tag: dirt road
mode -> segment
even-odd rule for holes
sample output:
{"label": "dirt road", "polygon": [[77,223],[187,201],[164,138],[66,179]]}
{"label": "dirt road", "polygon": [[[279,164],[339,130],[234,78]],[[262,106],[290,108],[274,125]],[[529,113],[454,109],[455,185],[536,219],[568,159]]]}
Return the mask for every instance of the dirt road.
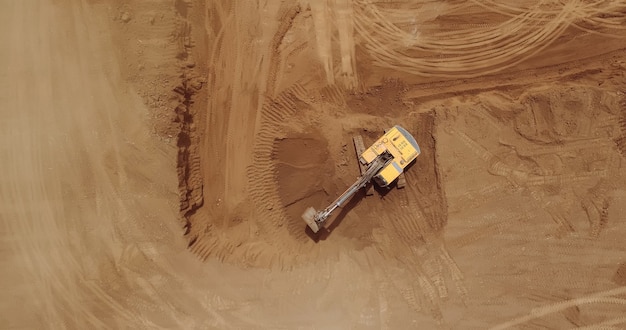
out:
{"label": "dirt road", "polygon": [[[3,324],[10,328],[73,327],[77,328],[121,325],[126,322],[148,325],[147,317],[142,318],[129,308],[134,299],[116,297],[113,293],[148,284],[140,274],[126,279],[128,260],[149,262],[165,246],[176,246],[171,224],[165,220],[176,215],[172,199],[176,179],[172,172],[171,147],[155,145],[145,126],[146,114],[142,102],[121,79],[105,18],[93,14],[88,5],[79,3],[69,4],[41,1],[9,2],[2,3],[2,39],[7,44],[2,53],[2,110],[2,218],[3,290],[10,299],[3,299]],[[140,230],[148,224],[147,231]]]}
{"label": "dirt road", "polygon": [[[506,5],[490,1],[463,4],[416,2],[411,4],[358,1],[245,2],[188,0],[120,1],[3,1],[0,12],[0,159],[0,325],[4,328],[199,328],[324,329],[479,328],[623,326],[626,308],[625,173],[622,165],[626,148],[624,2]],[[358,169],[349,141],[360,133],[369,144],[387,127],[400,122],[415,135],[424,152],[407,173],[408,187],[353,200],[325,236],[316,237],[306,232],[298,214],[308,206],[323,207],[353,181]]]}

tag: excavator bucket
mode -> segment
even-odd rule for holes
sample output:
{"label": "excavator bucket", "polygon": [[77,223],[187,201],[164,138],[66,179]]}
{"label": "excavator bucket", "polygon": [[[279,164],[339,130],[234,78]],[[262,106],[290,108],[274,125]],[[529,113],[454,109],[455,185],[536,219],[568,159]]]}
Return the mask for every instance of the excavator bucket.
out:
{"label": "excavator bucket", "polygon": [[315,217],[317,213],[318,213],[314,207],[310,207],[306,209],[302,215],[302,219],[306,222],[310,229],[315,233],[317,233],[320,229],[315,221]]}

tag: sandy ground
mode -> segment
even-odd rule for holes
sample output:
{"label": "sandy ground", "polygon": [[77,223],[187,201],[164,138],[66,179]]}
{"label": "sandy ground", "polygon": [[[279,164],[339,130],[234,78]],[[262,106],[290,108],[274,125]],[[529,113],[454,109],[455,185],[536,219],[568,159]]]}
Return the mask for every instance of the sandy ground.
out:
{"label": "sandy ground", "polygon": [[[374,329],[441,328],[621,328],[626,326],[626,184],[623,163],[626,152],[626,2],[451,1],[375,2],[357,0],[311,1],[142,0],[16,1],[0,1],[1,64],[0,261],[0,325],[4,328],[146,328]],[[322,208],[350,185],[359,173],[350,138],[359,133],[368,144],[394,123],[411,130],[423,152],[407,172],[407,188],[356,195],[321,236],[308,232],[299,216],[307,206]]]}

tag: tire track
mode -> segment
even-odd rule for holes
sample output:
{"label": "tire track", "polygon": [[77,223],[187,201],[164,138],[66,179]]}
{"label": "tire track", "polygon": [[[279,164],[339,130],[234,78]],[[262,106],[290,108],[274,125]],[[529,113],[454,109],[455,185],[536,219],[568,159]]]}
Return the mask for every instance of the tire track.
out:
{"label": "tire track", "polygon": [[609,59],[622,53],[624,49],[619,49],[601,55],[586,59],[570,61],[569,62],[546,66],[538,68],[504,73],[497,73],[473,78],[470,82],[465,79],[458,79],[441,82],[421,84],[413,85],[404,97],[407,99],[414,99],[417,101],[425,101],[443,98],[450,95],[467,94],[473,94],[490,91],[523,89],[535,84],[539,77],[542,81],[555,83],[563,81],[567,81],[567,77],[582,76],[591,75],[602,71],[602,67],[601,60]]}
{"label": "tire track", "polygon": [[268,70],[267,87],[267,92],[269,97],[274,97],[276,92],[277,84],[277,76],[280,72],[281,64],[283,61],[283,55],[280,49],[280,47],[286,34],[291,28],[296,17],[301,12],[301,8],[299,4],[289,7],[283,6],[280,11],[284,12],[279,14],[280,18],[278,20],[280,23],[275,34],[270,43],[270,50],[271,54],[270,65]]}
{"label": "tire track", "polygon": [[334,16],[333,18],[337,28],[338,32],[341,63],[341,71],[340,76],[343,86],[350,90],[355,90],[359,84],[355,50],[354,27],[353,19],[354,13],[352,9],[352,0],[334,0],[332,9]]}
{"label": "tire track", "polygon": [[[505,163],[498,157],[486,149],[474,140],[462,132],[452,130],[452,133],[481,159],[489,165],[489,172],[495,175],[505,177],[512,183],[518,186],[523,186],[527,187],[536,186],[553,185],[560,186],[566,183],[584,182],[590,179],[603,178],[607,177],[609,170],[605,170],[589,171],[581,173],[570,173],[559,175],[538,175],[515,169],[512,166]],[[590,149],[593,146],[588,145]]]}
{"label": "tire track", "polygon": [[[287,232],[293,238],[281,241],[277,249],[285,251],[297,251],[310,248],[307,237],[305,236],[301,226],[295,228],[287,218],[276,186],[279,181],[275,159],[275,139],[284,137],[280,127],[281,123],[296,113],[298,108],[296,104],[300,100],[297,95],[307,95],[306,91],[301,85],[296,84],[282,92],[275,99],[269,99],[263,107],[260,115],[261,121],[260,128],[256,136],[253,155],[253,165],[248,166],[248,182],[250,187],[250,196],[255,209],[255,219],[261,223],[264,231],[271,237],[284,237]],[[290,259],[297,257],[291,253],[283,258]],[[279,267],[287,266],[287,263],[280,262]],[[294,238],[298,244],[290,243]]]}
{"label": "tire track", "polygon": [[335,85],[328,85],[330,86],[325,86],[318,91],[318,98],[324,102],[328,103],[332,105],[340,108],[344,108],[347,106],[342,87]]}
{"label": "tire track", "polygon": [[603,303],[608,303],[626,305],[626,300],[622,299],[612,298],[626,293],[626,287],[619,287],[615,289],[594,293],[584,297],[572,299],[532,309],[528,315],[522,316],[506,322],[502,323],[490,328],[492,330],[506,329],[524,324],[538,318],[564,310],[568,308],[584,304]]}
{"label": "tire track", "polygon": [[[499,138],[500,146],[507,146],[514,154],[502,152],[509,157],[505,162],[475,139],[460,131],[448,130],[454,135],[485,164],[490,174],[503,177],[516,187],[529,192],[537,207],[544,209],[557,226],[557,236],[566,234],[576,231],[576,226],[569,220],[571,212],[580,212],[572,208],[578,201],[589,223],[589,237],[597,238],[608,221],[609,193],[615,186],[606,180],[620,175],[615,173],[620,165],[613,155],[614,145],[610,142],[615,135],[613,127],[617,124],[613,117],[617,103],[607,98],[609,94],[598,94],[597,90],[582,89],[571,86],[554,90],[529,91],[517,99],[527,106],[528,113],[533,113],[539,122],[532,126],[518,126],[528,118],[522,116],[526,113],[520,112],[513,118],[507,117],[507,124],[498,122],[498,112],[480,108],[471,114],[490,127],[489,134],[496,134]],[[569,204],[557,195],[563,196],[574,193],[574,203]],[[573,160],[570,155],[584,155]],[[571,98],[574,94],[587,96]],[[557,156],[555,160],[545,156]],[[558,126],[564,122],[568,126]],[[590,118],[599,120],[589,122]],[[496,226],[492,230],[500,230]]]}
{"label": "tire track", "polygon": [[[381,202],[370,199],[364,201],[366,208],[371,209],[369,217],[361,217],[361,221],[375,220],[386,234],[381,237],[374,235],[377,248],[385,261],[395,260],[411,274],[408,286],[396,285],[397,289],[411,308],[417,312],[427,312],[440,324],[445,324],[440,305],[442,301],[450,299],[453,291],[464,302],[467,298],[467,290],[464,285],[462,273],[441,242],[439,236],[446,223],[447,214],[445,208],[446,204],[437,167],[435,138],[431,135],[434,130],[434,114],[427,113],[418,115],[409,127],[415,127],[416,138],[420,143],[422,153],[415,164],[406,173],[407,186],[402,190],[394,189],[383,195]],[[452,281],[445,280],[448,276]]]}
{"label": "tire track", "polygon": [[[356,29],[365,41],[369,55],[374,59],[374,63],[384,68],[388,68],[426,77],[435,77],[454,78],[454,76],[471,77],[494,73],[518,64],[535,55],[557,40],[570,25],[581,19],[588,19],[601,12],[620,11],[620,6],[608,6],[599,10],[589,9],[589,5],[576,2],[564,4],[553,11],[546,11],[539,2],[510,15],[501,13],[506,20],[492,28],[476,29],[464,29],[451,32],[432,32],[422,31],[418,36],[417,31],[407,32],[398,23],[398,18],[386,12],[370,1],[356,1],[355,6],[355,23]],[[444,17],[455,10],[443,7],[440,17]],[[435,53],[442,57],[423,57],[424,53]],[[484,7],[489,12],[494,12],[496,7]],[[419,55],[408,55],[412,52]]]}
{"label": "tire track", "polygon": [[619,104],[621,109],[619,113],[617,121],[618,125],[619,136],[614,139],[614,142],[622,157],[626,158],[626,98],[622,97],[622,99]]}
{"label": "tire track", "polygon": [[334,66],[332,55],[332,45],[331,41],[332,35],[332,21],[329,15],[331,11],[329,7],[329,2],[325,1],[320,1],[310,0],[309,3],[313,19],[313,23],[315,31],[316,47],[319,59],[325,73],[326,83],[329,85],[335,85]]}

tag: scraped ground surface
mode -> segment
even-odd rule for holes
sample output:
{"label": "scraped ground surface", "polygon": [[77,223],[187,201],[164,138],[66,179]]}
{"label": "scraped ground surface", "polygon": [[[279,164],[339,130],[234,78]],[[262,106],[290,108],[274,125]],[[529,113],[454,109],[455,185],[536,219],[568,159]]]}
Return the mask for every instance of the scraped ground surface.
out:
{"label": "scraped ground surface", "polygon": [[[4,328],[205,328],[318,329],[495,328],[622,328],[626,326],[626,172],[626,1],[422,1],[400,2],[352,0],[315,1],[145,0],[20,1],[0,0],[0,85],[0,291],[0,325]],[[360,134],[368,145],[395,123],[408,128],[423,151],[406,173],[407,187],[358,194],[319,236],[307,231],[299,215],[308,207],[323,208],[354,181],[359,172],[351,137]]]}

